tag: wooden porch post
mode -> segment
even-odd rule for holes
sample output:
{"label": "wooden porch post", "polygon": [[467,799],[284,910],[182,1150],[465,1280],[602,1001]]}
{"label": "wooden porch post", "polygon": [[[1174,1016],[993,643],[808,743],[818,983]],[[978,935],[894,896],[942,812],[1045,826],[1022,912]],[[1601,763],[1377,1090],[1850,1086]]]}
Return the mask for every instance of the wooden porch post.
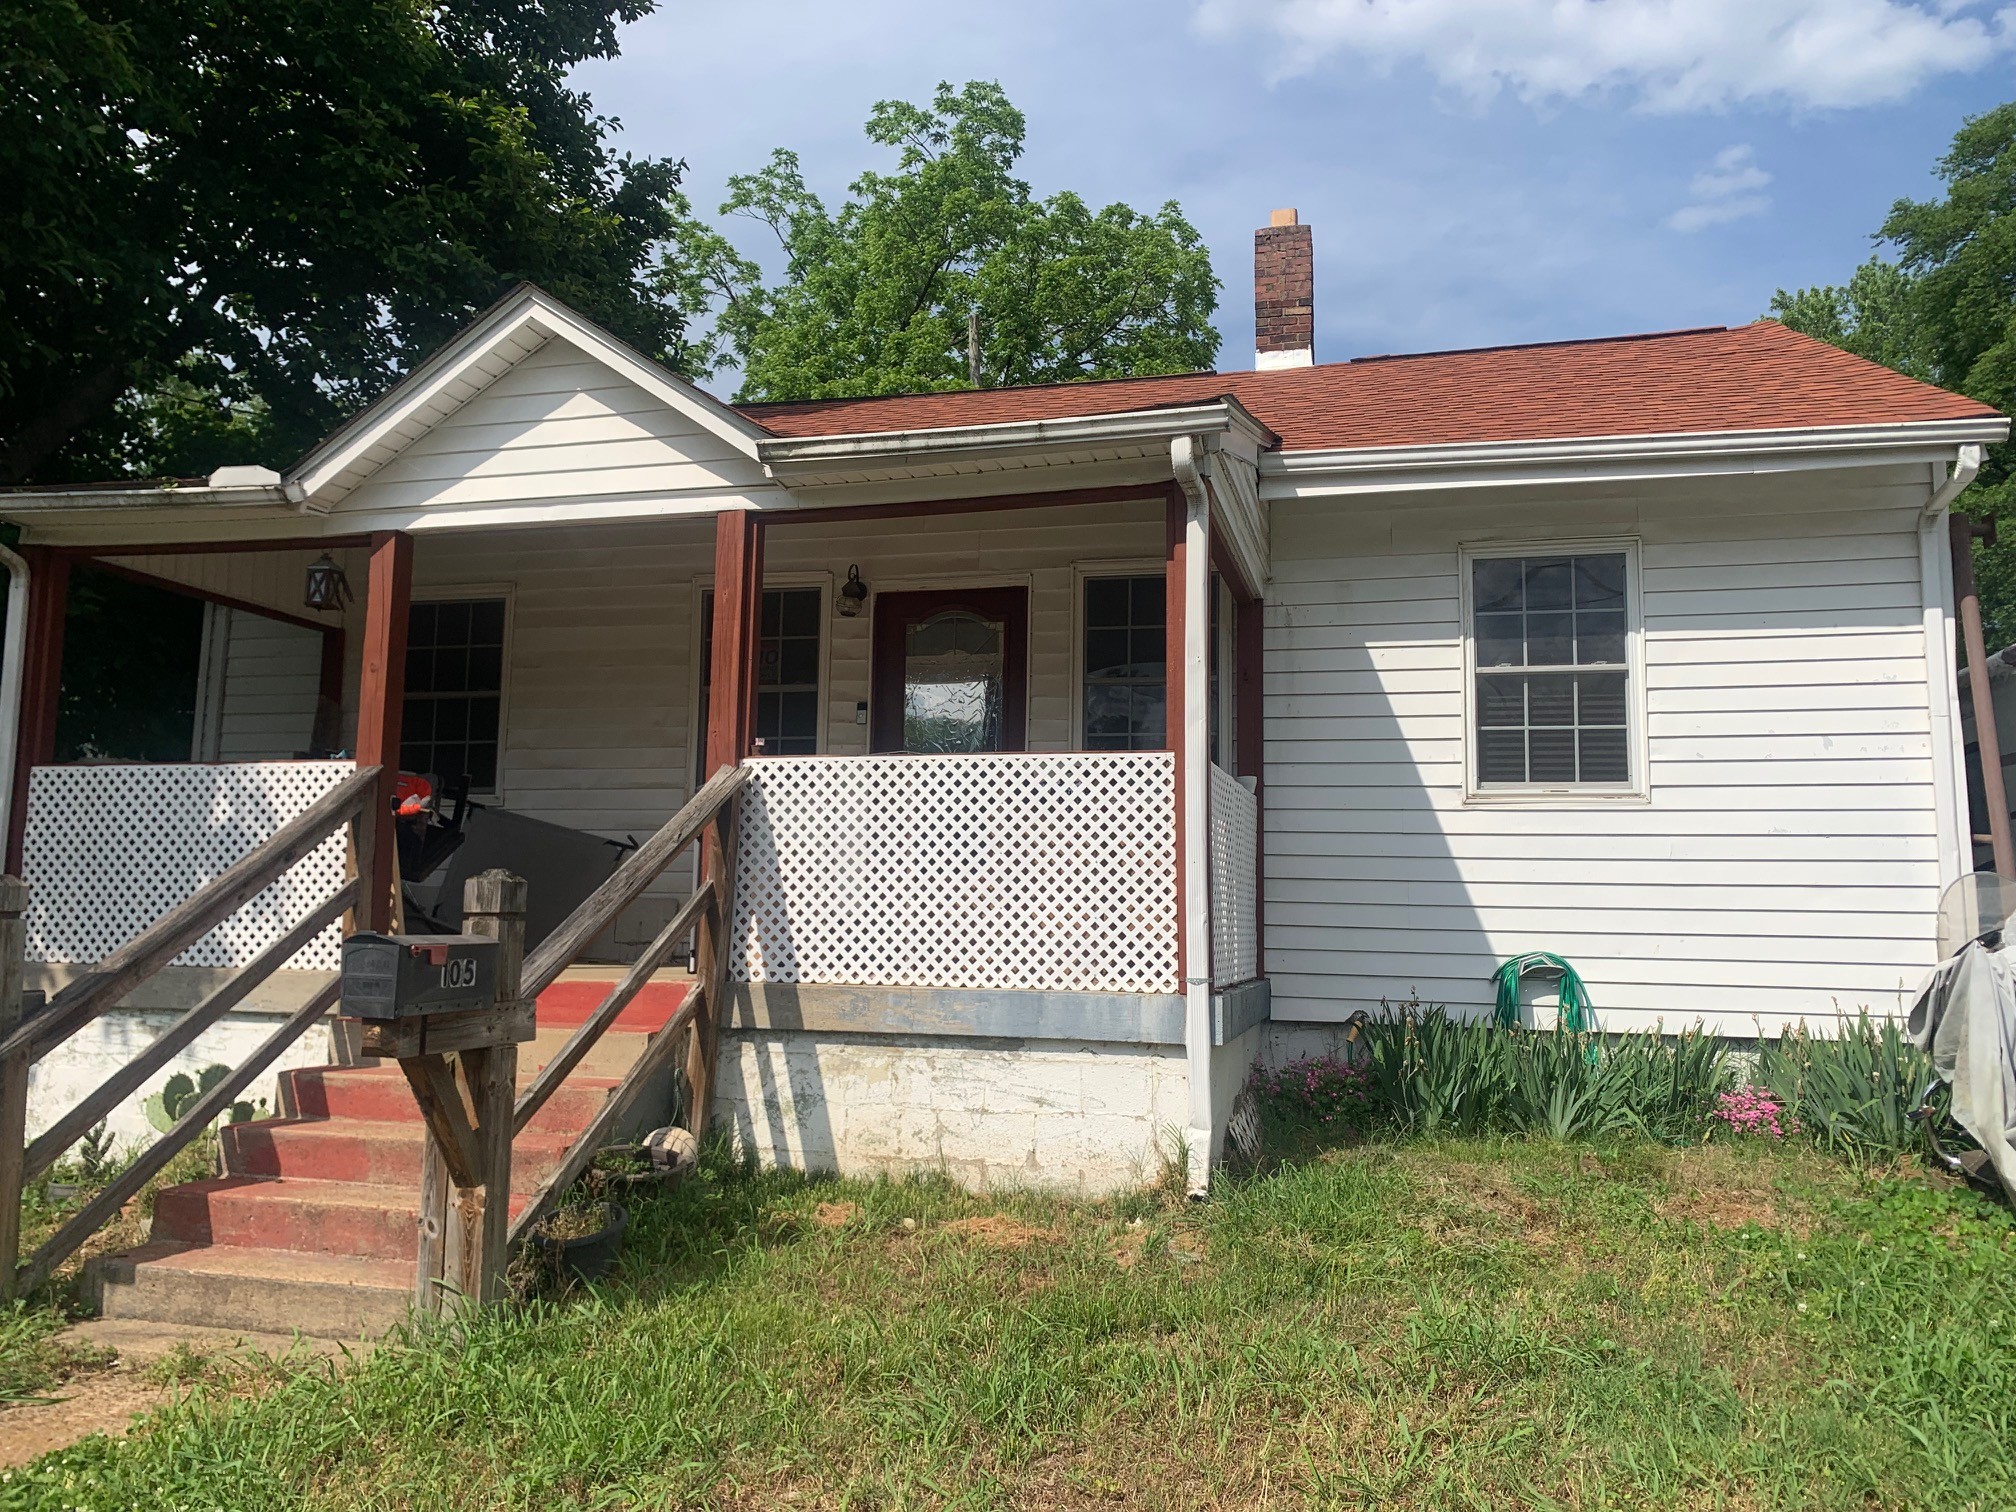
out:
{"label": "wooden porch post", "polygon": [[[15,1300],[17,1293],[22,1194],[26,1176],[26,1106],[31,1055],[26,1049],[0,1059],[0,1305]],[[5,1040],[17,1030],[22,1014],[25,931],[23,917],[29,901],[28,889],[17,877],[0,875],[0,1042]]]}
{"label": "wooden porch post", "polygon": [[398,919],[395,819],[390,798],[399,773],[406,651],[412,575],[412,537],[397,531],[375,533],[371,539],[357,724],[356,759],[360,766],[378,765],[383,769],[373,808],[367,810],[368,822],[359,825],[358,871],[367,884],[357,916],[360,929],[385,930]]}
{"label": "wooden porch post", "polygon": [[1253,778],[1255,801],[1255,918],[1256,960],[1261,976],[1265,976],[1264,887],[1265,838],[1264,747],[1264,612],[1262,600],[1245,592],[1236,575],[1232,577],[1235,600],[1235,663],[1234,742],[1236,775]]}
{"label": "wooden porch post", "polygon": [[6,849],[6,873],[17,876],[21,873],[31,767],[54,761],[71,557],[45,547],[21,546],[18,553],[29,563],[30,577],[21,700]]}
{"label": "wooden porch post", "polygon": [[[752,751],[760,645],[763,541],[762,517],[754,511],[725,511],[717,516],[708,728],[705,737],[705,776],[710,778],[723,767],[739,765]],[[732,896],[731,860],[736,840],[734,818],[739,802],[707,826],[702,849],[702,878],[716,884],[717,903],[703,914],[696,930],[699,978],[715,996],[695,1014],[687,1055],[687,1127],[697,1141],[704,1136],[711,1111],[720,1026],[726,1015],[728,910],[724,901]]]}

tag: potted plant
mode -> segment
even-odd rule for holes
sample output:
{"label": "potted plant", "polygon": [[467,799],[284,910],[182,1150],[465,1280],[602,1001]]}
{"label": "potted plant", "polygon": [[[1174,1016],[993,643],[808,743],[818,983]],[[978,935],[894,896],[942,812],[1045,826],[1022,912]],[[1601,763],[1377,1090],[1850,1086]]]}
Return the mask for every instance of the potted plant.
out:
{"label": "potted plant", "polygon": [[538,1225],[531,1238],[556,1277],[592,1282],[604,1276],[616,1261],[628,1222],[628,1211],[620,1204],[605,1200],[592,1200],[565,1205]]}

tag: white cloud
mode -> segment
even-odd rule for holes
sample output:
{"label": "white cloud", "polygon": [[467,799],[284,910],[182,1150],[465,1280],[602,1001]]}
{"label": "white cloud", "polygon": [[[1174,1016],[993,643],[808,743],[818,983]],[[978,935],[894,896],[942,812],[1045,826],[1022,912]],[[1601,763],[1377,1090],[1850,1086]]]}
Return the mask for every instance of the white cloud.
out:
{"label": "white cloud", "polygon": [[1772,175],[1757,165],[1752,148],[1746,144],[1728,147],[1718,154],[1710,167],[1696,174],[1690,183],[1691,201],[1670,215],[1666,223],[1675,230],[1691,233],[1765,212],[1771,201],[1762,191],[1772,182]]}
{"label": "white cloud", "polygon": [[1197,24],[1210,35],[1259,30],[1282,46],[1275,66],[1282,75],[1306,73],[1333,53],[1354,52],[1383,67],[1418,62],[1446,87],[1480,103],[1507,89],[1528,103],[1541,104],[1603,92],[1627,93],[1645,110],[1665,113],[1710,110],[1752,100],[1818,108],[1859,106],[1901,99],[1935,76],[1981,69],[2016,44],[2016,6],[2003,0],[1198,0]]}

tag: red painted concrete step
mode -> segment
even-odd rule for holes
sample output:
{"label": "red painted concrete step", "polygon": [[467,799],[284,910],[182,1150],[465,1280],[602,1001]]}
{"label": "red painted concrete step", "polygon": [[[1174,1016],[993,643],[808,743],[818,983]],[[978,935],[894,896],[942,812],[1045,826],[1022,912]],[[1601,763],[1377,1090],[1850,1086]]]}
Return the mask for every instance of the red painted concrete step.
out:
{"label": "red painted concrete step", "polygon": [[[603,978],[599,972],[591,976],[564,976],[542,991],[535,1008],[536,1021],[540,1028],[572,1028],[585,1021],[606,998],[618,974]],[[648,981],[618,1016],[611,1028],[650,1032],[659,1031],[684,1000],[691,986],[687,981]]]}
{"label": "red painted concrete step", "polygon": [[[269,1119],[228,1126],[222,1131],[225,1170],[235,1176],[271,1176],[418,1189],[425,1133],[421,1122],[375,1122],[358,1119]],[[531,1192],[558,1168],[577,1131],[553,1130],[537,1131],[528,1128],[513,1141],[513,1189]]]}
{"label": "red painted concrete step", "polygon": [[[151,1242],[135,1251],[91,1262],[91,1284],[104,1315],[242,1327],[258,1316],[276,1326],[338,1336],[380,1331],[406,1314],[416,1250],[419,1176],[425,1133],[410,1087],[395,1064],[300,1069],[283,1074],[280,1103],[287,1115],[229,1126],[221,1132],[226,1177],[167,1188],[156,1195]],[[655,1033],[683,1003],[691,984],[677,979],[649,983],[514,1143],[512,1211],[550,1174]],[[536,1040],[519,1047],[519,1085],[527,1083],[603,1000],[619,972],[592,968],[572,970],[538,999]]]}
{"label": "red painted concrete step", "polygon": [[[284,1073],[281,1106],[300,1119],[362,1120],[381,1123],[419,1122],[420,1113],[409,1083],[396,1066],[307,1067]],[[577,1071],[556,1091],[530,1122],[527,1131],[579,1132],[620,1082],[616,1077],[586,1075]],[[528,1083],[537,1069],[529,1065],[521,1069],[520,1084]]]}
{"label": "red painted concrete step", "polygon": [[[188,1244],[328,1253],[365,1258],[412,1261],[417,1253],[418,1196],[412,1189],[291,1177],[286,1179],[228,1177],[167,1188],[157,1196],[151,1239]],[[522,1210],[527,1195],[515,1193],[510,1204],[513,1215]]]}

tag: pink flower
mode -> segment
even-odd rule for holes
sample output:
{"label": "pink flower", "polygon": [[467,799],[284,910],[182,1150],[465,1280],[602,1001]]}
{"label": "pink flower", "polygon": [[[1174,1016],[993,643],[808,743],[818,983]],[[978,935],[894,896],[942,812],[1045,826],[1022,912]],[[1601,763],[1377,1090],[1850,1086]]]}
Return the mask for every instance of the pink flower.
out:
{"label": "pink flower", "polygon": [[1723,1122],[1734,1132],[1767,1136],[1775,1140],[1798,1131],[1797,1121],[1787,1117],[1785,1106],[1760,1089],[1747,1087],[1719,1095],[1717,1107],[1710,1116]]}

